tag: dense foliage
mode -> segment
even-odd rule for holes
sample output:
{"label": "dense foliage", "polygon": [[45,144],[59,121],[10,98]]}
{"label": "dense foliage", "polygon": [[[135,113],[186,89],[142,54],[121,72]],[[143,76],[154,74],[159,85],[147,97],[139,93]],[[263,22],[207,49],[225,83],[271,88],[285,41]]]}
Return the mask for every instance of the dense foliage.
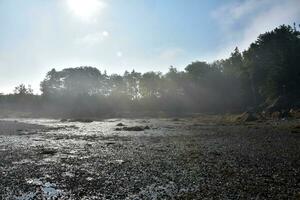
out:
{"label": "dense foliage", "polygon": [[97,68],[89,67],[68,68],[60,71],[53,69],[47,73],[46,77],[41,83],[42,96],[33,95],[31,89],[21,85],[16,87],[15,94],[0,96],[0,106],[20,109],[31,108],[47,115],[58,115],[95,116],[112,115],[116,116],[121,113],[152,113],[163,112],[173,114],[179,114],[195,112],[232,112],[245,110],[251,107],[255,108],[269,104],[278,97],[284,97],[288,100],[287,107],[298,106],[300,97],[300,32],[289,26],[284,25],[263,34],[242,53],[236,48],[229,58],[209,63],[197,61],[189,64],[182,72],[171,66],[166,74],[151,71],[142,74],[135,71],[126,72],[122,75],[114,74],[110,75],[100,72]]}

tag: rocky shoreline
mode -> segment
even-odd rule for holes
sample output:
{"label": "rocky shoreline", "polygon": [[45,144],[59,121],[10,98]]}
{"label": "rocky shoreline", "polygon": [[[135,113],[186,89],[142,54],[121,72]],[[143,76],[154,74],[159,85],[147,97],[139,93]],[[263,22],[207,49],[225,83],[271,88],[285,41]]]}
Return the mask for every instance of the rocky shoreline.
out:
{"label": "rocky shoreline", "polygon": [[[300,151],[300,136],[298,131],[291,131],[300,124],[300,120],[260,122],[254,122],[242,124],[210,123],[204,120],[188,118],[175,119],[133,119],[127,120],[119,119],[88,123],[55,122],[57,129],[40,124],[35,125],[11,121],[0,121],[0,199],[139,199],[296,199],[300,197],[300,163],[299,159]],[[117,131],[118,123],[128,124],[132,127],[139,126],[149,126],[147,130],[129,132],[125,130]],[[19,134],[20,130],[28,130],[27,134]]]}

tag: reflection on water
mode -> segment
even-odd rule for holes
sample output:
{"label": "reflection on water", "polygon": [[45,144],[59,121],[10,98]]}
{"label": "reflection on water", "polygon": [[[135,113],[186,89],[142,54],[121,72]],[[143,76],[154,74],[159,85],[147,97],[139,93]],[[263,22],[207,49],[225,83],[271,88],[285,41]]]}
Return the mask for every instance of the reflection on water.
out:
{"label": "reflection on water", "polygon": [[[21,151],[26,156],[14,157],[8,159],[12,159],[11,169],[23,171],[24,167],[29,168],[36,166],[43,174],[30,173],[32,175],[22,174],[23,182],[30,190],[21,191],[16,199],[22,200],[26,200],[38,198],[45,199],[54,199],[69,192],[64,190],[61,184],[62,179],[58,182],[57,176],[67,180],[77,179],[81,177],[88,183],[95,182],[99,177],[108,176],[102,170],[108,170],[125,165],[130,162],[116,151],[133,148],[126,153],[131,153],[137,150],[130,142],[135,139],[139,140],[139,136],[147,137],[156,136],[163,136],[183,134],[187,134],[189,130],[180,131],[186,127],[187,121],[183,122],[174,121],[169,119],[112,119],[88,123],[76,122],[61,122],[60,120],[46,119],[5,119],[11,121],[15,121],[32,124],[44,125],[46,127],[34,132],[34,134],[27,133],[27,130],[19,130],[17,135],[0,135],[0,151],[14,152]],[[172,196],[178,192],[174,183],[169,183],[165,185],[150,185],[131,198],[135,198],[141,195],[153,198],[160,198],[160,194]],[[116,127],[121,123],[128,127],[140,126],[142,127],[149,126],[149,129],[141,131],[116,131]],[[143,142],[139,147],[143,147]]]}
{"label": "reflection on water", "polygon": [[16,200],[23,200],[42,199],[48,200],[52,199],[55,199],[62,195],[64,193],[59,189],[56,188],[58,187],[54,184],[49,182],[44,183],[38,179],[30,179],[26,180],[27,183],[37,188],[35,192],[30,192],[20,195],[22,196],[15,197]]}

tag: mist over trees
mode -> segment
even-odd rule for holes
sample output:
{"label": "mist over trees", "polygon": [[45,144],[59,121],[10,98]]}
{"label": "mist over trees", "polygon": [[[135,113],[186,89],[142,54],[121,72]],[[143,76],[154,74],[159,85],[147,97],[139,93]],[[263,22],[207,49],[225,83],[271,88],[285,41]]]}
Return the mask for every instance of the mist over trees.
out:
{"label": "mist over trees", "polygon": [[287,99],[285,108],[299,107],[300,93],[300,32],[294,27],[283,25],[273,30],[262,34],[250,46],[247,50],[240,52],[237,47],[228,59],[220,60],[210,63],[200,61],[192,62],[182,72],[171,66],[166,74],[151,71],[144,73],[126,71],[121,75],[115,74],[109,75],[105,72],[101,72],[97,68],[89,67],[66,68],[60,71],[53,69],[48,72],[45,78],[41,83],[41,95],[33,95],[32,89],[22,84],[16,87],[14,94],[6,95],[0,95],[0,109],[9,109],[27,111],[45,116],[86,116],[93,117],[125,115],[131,113],[139,113],[143,116],[161,112],[175,115],[176,114],[207,112],[238,112],[253,108],[263,108],[272,103],[276,98],[283,97]]}

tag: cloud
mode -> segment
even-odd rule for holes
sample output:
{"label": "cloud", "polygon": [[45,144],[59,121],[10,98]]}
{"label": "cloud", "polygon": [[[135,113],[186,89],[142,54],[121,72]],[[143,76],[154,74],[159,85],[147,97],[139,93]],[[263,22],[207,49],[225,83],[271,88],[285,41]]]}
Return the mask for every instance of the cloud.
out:
{"label": "cloud", "polygon": [[222,24],[228,26],[228,25],[232,25],[237,21],[235,20],[239,20],[255,11],[260,8],[270,0],[246,0],[248,1],[229,3],[231,4],[226,4],[218,8],[211,13],[213,18],[217,19],[217,20],[221,21]]}
{"label": "cloud", "polygon": [[92,46],[93,45],[95,45],[103,41],[109,37],[110,36],[109,32],[105,31],[101,31],[103,32],[99,32],[88,34],[80,38],[77,38],[75,41],[76,44]]}
{"label": "cloud", "polygon": [[228,57],[235,47],[238,46],[241,51],[247,49],[251,43],[255,41],[259,34],[269,31],[283,24],[291,24],[295,21],[300,19],[300,0],[288,0],[284,1],[276,0],[250,0],[248,1],[244,1],[237,3],[223,5],[212,12],[212,17],[219,25],[223,36],[222,41],[218,47],[217,54],[215,52],[208,56],[208,60],[212,61],[213,60]]}

